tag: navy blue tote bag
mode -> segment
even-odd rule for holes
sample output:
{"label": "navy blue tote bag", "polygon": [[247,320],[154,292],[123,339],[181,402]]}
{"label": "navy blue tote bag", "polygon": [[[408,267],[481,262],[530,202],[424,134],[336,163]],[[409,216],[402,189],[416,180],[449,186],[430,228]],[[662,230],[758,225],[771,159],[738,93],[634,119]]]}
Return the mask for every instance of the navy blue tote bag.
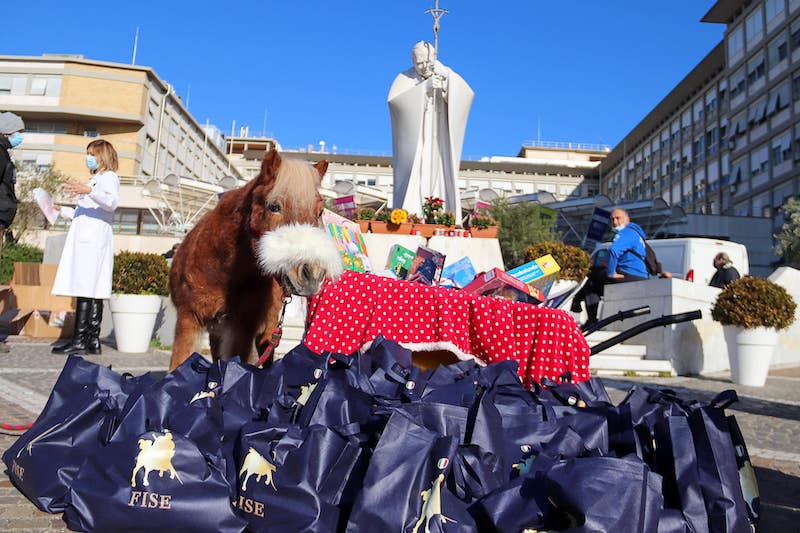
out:
{"label": "navy blue tote bag", "polygon": [[262,421],[243,427],[237,450],[237,466],[238,470],[236,507],[248,523],[248,530],[254,532],[277,532],[300,531],[325,533],[336,531],[340,511],[338,507],[344,489],[361,452],[357,439],[321,425],[314,425],[304,428],[297,425],[276,426]]}
{"label": "navy blue tote bag", "polygon": [[85,360],[79,356],[69,355],[43,410],[32,427],[15,442],[3,455],[11,481],[42,511],[57,513],[63,511],[68,487],[86,456],[94,453],[111,438],[126,403],[134,399],[156,380],[147,374],[139,377],[118,374],[110,369]]}

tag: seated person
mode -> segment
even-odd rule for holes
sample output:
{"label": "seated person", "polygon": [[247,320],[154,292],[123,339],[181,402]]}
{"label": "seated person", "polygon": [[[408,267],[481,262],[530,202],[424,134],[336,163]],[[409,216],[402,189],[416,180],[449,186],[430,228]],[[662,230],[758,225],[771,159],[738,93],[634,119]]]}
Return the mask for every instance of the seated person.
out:
{"label": "seated person", "polygon": [[713,262],[716,271],[709,283],[710,286],[719,288],[721,289],[733,281],[740,279],[740,274],[737,269],[732,265],[734,264],[726,252],[720,252],[714,257]]}
{"label": "seated person", "polygon": [[600,259],[599,251],[585,285],[574,297],[571,308],[573,312],[581,312],[581,301],[585,301],[588,317],[587,324],[596,323],[599,304],[605,284],[647,280],[649,276],[644,259],[646,255],[645,242],[645,234],[641,227],[630,221],[628,214],[625,210],[618,208],[612,211],[611,216],[612,231],[617,234],[607,252],[607,258]]}

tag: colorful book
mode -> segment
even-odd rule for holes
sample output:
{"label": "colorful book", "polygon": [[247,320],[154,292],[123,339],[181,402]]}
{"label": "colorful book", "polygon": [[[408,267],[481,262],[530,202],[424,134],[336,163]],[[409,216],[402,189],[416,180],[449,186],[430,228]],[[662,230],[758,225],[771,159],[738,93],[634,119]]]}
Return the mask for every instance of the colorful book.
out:
{"label": "colorful book", "polygon": [[394,244],[390,250],[386,265],[386,269],[391,271],[396,275],[398,279],[406,279],[411,268],[414,259],[416,255],[413,251],[406,248],[399,244]]}
{"label": "colorful book", "polygon": [[408,281],[416,281],[430,285],[435,285],[439,282],[445,259],[445,255],[435,250],[420,245],[417,250],[410,269],[408,277]]}
{"label": "colorful book", "polygon": [[443,268],[442,273],[442,277],[452,281],[456,288],[463,288],[473,281],[477,273],[469,257],[465,256],[454,263]]}
{"label": "colorful book", "polygon": [[367,249],[358,224],[329,210],[325,209],[322,214],[323,223],[333,239],[345,269],[361,272],[373,271],[367,252]]}

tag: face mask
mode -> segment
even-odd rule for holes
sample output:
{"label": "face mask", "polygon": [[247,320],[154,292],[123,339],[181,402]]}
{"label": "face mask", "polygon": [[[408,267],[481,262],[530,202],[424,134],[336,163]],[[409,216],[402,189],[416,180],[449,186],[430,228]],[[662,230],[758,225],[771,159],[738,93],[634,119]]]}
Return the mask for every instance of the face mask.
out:
{"label": "face mask", "polygon": [[626,225],[619,225],[621,226],[613,227],[612,226],[612,231],[615,233],[620,233],[624,228],[625,230]]}
{"label": "face mask", "polygon": [[86,163],[87,167],[91,170],[96,170],[99,166],[97,161],[95,157],[92,155],[87,155],[86,158]]}
{"label": "face mask", "polygon": [[21,133],[17,132],[15,132],[15,133],[9,136],[8,138],[11,148],[14,148],[23,142],[24,137]]}

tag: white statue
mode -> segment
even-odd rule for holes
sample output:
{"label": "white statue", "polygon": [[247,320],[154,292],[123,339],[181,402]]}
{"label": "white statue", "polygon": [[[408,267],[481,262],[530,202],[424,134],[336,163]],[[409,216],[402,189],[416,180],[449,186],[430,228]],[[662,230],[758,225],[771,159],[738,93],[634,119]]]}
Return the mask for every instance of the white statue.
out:
{"label": "white statue", "polygon": [[388,97],[392,128],[393,164],[394,182],[393,207],[401,207],[412,213],[421,214],[424,198],[431,196],[444,199],[445,210],[455,213],[457,223],[461,222],[460,196],[457,181],[466,124],[474,93],[467,83],[456,73],[436,60],[435,48],[429,43],[422,41],[415,44],[412,50],[413,67],[399,74],[391,86]]}

